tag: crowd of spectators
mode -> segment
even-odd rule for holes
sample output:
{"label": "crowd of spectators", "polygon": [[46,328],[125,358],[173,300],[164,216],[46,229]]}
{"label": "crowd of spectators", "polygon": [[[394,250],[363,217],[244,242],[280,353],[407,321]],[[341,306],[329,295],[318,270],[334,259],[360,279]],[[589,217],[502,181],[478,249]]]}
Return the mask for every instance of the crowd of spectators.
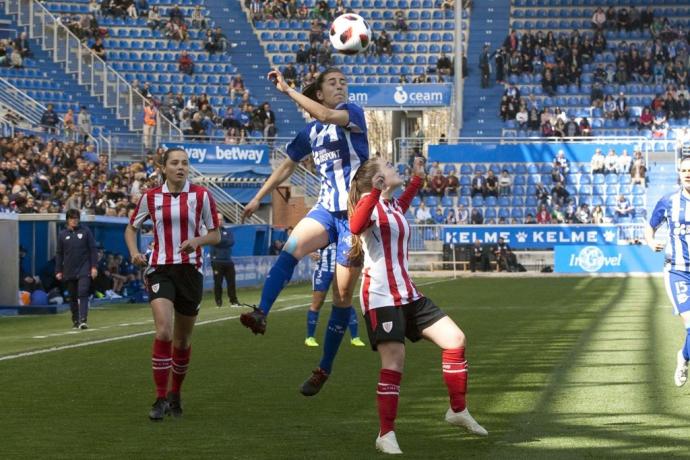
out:
{"label": "crowd of spectators", "polygon": [[[545,107],[543,102],[533,97],[529,99],[521,97],[519,89],[508,81],[512,75],[531,74],[547,96],[555,96],[559,86],[576,85],[579,89],[590,88],[590,113],[592,117],[625,121],[622,126],[649,130],[655,138],[666,136],[669,120],[687,120],[690,110],[688,60],[690,53],[690,32],[683,23],[677,25],[665,17],[655,17],[652,6],[639,10],[634,7],[597,8],[592,17],[592,32],[581,33],[577,29],[557,36],[551,31],[524,32],[521,36],[513,29],[505,39],[502,47],[491,55],[486,47],[480,57],[480,69],[486,75],[490,56],[495,58],[496,81],[506,86],[500,106],[500,116],[504,121],[514,120],[518,129],[540,132],[544,136],[565,137],[588,136],[593,132],[588,117],[570,116],[566,107]],[[611,85],[624,85],[628,84],[653,85],[658,89],[651,103],[647,101],[631,110],[626,93],[612,94]],[[610,47],[606,37],[607,31],[618,30],[649,32],[649,38],[639,41],[620,40],[614,47]],[[596,56],[608,50],[614,53],[615,62],[607,64],[602,62],[594,63]],[[582,73],[585,63],[593,67],[585,86]]]}
{"label": "crowd of spectators", "polygon": [[[460,183],[454,166],[444,168],[437,162],[433,162],[429,167],[420,192],[421,202],[412,212],[416,224],[467,224],[480,225],[486,223],[482,205],[474,206],[474,198],[481,198],[484,204],[488,198],[511,198],[514,184],[513,177],[507,168],[495,173],[491,168],[485,172],[476,168],[469,182],[463,182],[470,190],[461,194],[473,200],[467,206],[458,199],[456,205],[443,204],[443,198],[459,196]],[[488,223],[507,224],[541,224],[562,223],[571,224],[603,223],[606,217],[633,217],[635,209],[626,195],[617,196],[615,209],[610,209],[608,215],[604,212],[605,208],[597,205],[591,206],[585,199],[578,203],[578,196],[571,193],[566,185],[566,179],[570,173],[570,166],[564,151],[560,150],[554,159],[550,169],[548,186],[540,181],[529,192],[536,201],[536,212],[527,212],[523,219],[498,215],[494,221],[493,215]],[[612,147],[605,157],[599,148],[595,150],[591,161],[591,174],[603,174],[630,175],[630,185],[646,186],[646,164],[641,150],[636,150],[631,157],[624,148],[619,156]],[[437,197],[437,207],[430,207],[424,198],[430,196]],[[410,178],[410,165],[401,168],[406,181]]]}

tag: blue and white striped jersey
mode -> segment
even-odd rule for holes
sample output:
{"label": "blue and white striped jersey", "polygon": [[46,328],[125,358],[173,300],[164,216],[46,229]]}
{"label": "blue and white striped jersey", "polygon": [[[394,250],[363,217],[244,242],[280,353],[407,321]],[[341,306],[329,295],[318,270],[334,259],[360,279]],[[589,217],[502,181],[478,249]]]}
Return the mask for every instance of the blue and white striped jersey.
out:
{"label": "blue and white striped jersey", "polygon": [[347,211],[347,200],[351,181],[361,163],[369,158],[369,150],[366,123],[363,110],[359,105],[348,103],[341,103],[335,109],[340,110],[347,110],[349,114],[349,123],[347,127],[342,127],[332,124],[323,124],[318,121],[311,121],[287,146],[287,154],[294,161],[300,161],[311,153],[321,181],[321,186],[318,203],[330,212]]}
{"label": "blue and white striped jersey", "polygon": [[652,228],[657,229],[665,222],[668,224],[669,236],[665,249],[667,262],[672,270],[690,271],[690,195],[686,192],[679,190],[678,191],[668,194],[661,198],[656,205],[650,219],[649,223]]}
{"label": "blue and white striped jersey", "polygon": [[334,273],[335,271],[336,260],[337,250],[336,252],[337,243],[334,242],[318,251],[319,252],[320,258],[316,265],[315,271],[322,272],[327,272]]}

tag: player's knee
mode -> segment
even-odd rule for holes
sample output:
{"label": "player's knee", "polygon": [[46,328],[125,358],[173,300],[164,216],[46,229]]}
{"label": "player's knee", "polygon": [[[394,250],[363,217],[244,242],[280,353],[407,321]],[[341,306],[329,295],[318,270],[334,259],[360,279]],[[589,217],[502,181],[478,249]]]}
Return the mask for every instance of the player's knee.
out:
{"label": "player's knee", "polygon": [[295,236],[291,235],[288,239],[283,248],[283,252],[284,251],[294,257],[297,257],[298,241],[298,240],[297,236]]}
{"label": "player's knee", "polygon": [[333,292],[333,301],[334,305],[339,306],[350,306],[352,302],[353,291],[354,289],[349,286],[338,286]]}
{"label": "player's knee", "polygon": [[155,337],[157,340],[162,341],[168,342],[172,341],[173,337],[172,336],[172,330],[168,330],[167,328],[157,328],[156,330]]}

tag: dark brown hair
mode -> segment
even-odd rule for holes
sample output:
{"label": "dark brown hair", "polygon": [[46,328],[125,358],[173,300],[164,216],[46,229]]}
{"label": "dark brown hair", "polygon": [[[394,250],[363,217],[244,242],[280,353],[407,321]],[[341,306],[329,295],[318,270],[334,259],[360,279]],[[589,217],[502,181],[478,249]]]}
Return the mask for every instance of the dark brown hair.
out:
{"label": "dark brown hair", "polygon": [[[376,161],[379,157],[374,156],[362,163],[359,167],[351,182],[350,190],[348,196],[348,218],[351,218],[357,205],[363,194],[371,192],[373,185],[373,178],[380,170],[379,165]],[[351,234],[351,248],[348,254],[349,259],[355,264],[360,262],[363,254],[361,239],[358,235]]]}
{"label": "dark brown hair", "polygon": [[329,67],[318,75],[317,79],[312,83],[303,88],[302,94],[317,102],[322,103],[317,97],[317,91],[322,90],[323,84],[327,75],[334,73],[339,73],[345,75],[339,68],[335,67]]}

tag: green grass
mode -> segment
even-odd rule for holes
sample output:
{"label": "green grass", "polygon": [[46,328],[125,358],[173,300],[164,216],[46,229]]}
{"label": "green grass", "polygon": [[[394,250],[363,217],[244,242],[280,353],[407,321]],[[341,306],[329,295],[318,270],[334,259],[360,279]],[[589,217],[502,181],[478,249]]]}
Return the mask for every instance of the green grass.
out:
{"label": "green grass", "polygon": [[[448,401],[440,370],[440,352],[428,342],[408,346],[396,432],[406,458],[652,458],[687,457],[690,452],[690,386],[678,390],[672,380],[676,353],[684,334],[680,320],[672,316],[661,280],[576,278],[482,279],[437,280],[421,289],[461,325],[467,335],[470,369],[469,402],[473,415],[491,432],[488,438],[481,439],[462,434],[442,420]],[[369,350],[343,344],[331,379],[316,398],[303,398],[296,389],[320,358],[321,349],[303,347],[306,304],[310,298],[308,285],[288,287],[270,317],[267,336],[254,337],[234,319],[222,321],[239,311],[212,307],[209,298],[204,303],[199,321],[220,320],[195,329],[191,368],[184,385],[185,416],[154,425],[145,417],[154,395],[150,369],[151,335],[0,361],[0,458],[181,458],[352,459],[377,457],[373,445],[378,426],[374,401],[379,357]],[[69,316],[0,318],[0,356],[151,331],[150,312],[145,304],[94,310],[90,316],[91,330],[68,335]],[[243,290],[239,299],[254,302],[259,295],[258,290]],[[321,318],[318,335],[320,339],[328,312]]]}

